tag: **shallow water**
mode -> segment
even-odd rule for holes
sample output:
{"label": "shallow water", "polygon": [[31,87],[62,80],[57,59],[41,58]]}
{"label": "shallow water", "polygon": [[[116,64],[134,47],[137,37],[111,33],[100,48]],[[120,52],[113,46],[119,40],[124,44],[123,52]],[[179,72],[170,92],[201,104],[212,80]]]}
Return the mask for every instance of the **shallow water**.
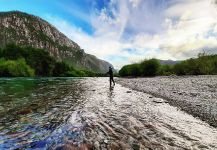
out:
{"label": "shallow water", "polygon": [[166,101],[141,92],[137,92],[118,85],[109,89],[107,78],[14,78],[10,79],[2,78],[0,82],[0,149],[77,149],[145,149],[217,149],[217,130],[205,123],[169,105]]}

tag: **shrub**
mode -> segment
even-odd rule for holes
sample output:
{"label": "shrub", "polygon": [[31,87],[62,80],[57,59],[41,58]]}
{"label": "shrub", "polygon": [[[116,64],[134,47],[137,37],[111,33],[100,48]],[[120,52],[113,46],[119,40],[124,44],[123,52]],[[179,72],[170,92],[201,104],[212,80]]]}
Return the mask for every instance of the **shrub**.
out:
{"label": "shrub", "polygon": [[206,75],[210,74],[214,74],[215,70],[215,61],[217,61],[217,54],[216,56],[212,55],[213,56],[201,55],[203,56],[199,56],[199,58],[197,60],[199,68],[200,74]]}
{"label": "shrub", "polygon": [[14,44],[8,44],[2,51],[1,55],[0,55],[1,57],[6,59],[7,60],[16,60],[22,58],[24,58],[27,64],[35,70],[35,74],[38,76],[50,76],[52,75],[55,63],[55,62],[54,58],[51,57],[48,52],[42,49],[38,49],[30,47],[21,47]]}
{"label": "shrub", "polygon": [[91,71],[87,70],[82,70],[84,73],[86,77],[90,77],[99,76],[103,76],[103,74],[97,73],[95,73]]}
{"label": "shrub", "polygon": [[158,75],[162,75],[167,76],[174,74],[173,67],[172,65],[161,65],[159,69]]}
{"label": "shrub", "polygon": [[0,62],[0,76],[9,77],[7,76],[16,77],[23,77],[34,76],[34,71],[31,67],[27,65],[24,59],[12,60],[7,60],[1,59]]}
{"label": "shrub", "polygon": [[86,75],[82,72],[77,70],[72,70],[68,72],[67,72],[66,76],[71,77],[83,77]]}
{"label": "shrub", "polygon": [[160,64],[158,60],[156,59],[149,59],[151,60],[147,60],[143,61],[140,65],[141,71],[142,76],[156,76],[159,70],[160,66]]}
{"label": "shrub", "polygon": [[121,68],[121,70],[119,72],[120,76],[135,76],[133,77],[138,76],[140,75],[140,65],[138,64],[130,64],[132,65],[127,65]]}
{"label": "shrub", "polygon": [[217,55],[206,55],[202,54],[204,55],[199,55],[199,58],[193,59],[192,58],[181,62],[181,63],[175,65],[174,68],[174,72],[178,75],[212,75],[217,74]]}
{"label": "shrub", "polygon": [[198,55],[198,58],[193,58],[182,61],[180,63],[173,65],[160,65],[159,61],[156,59],[144,60],[142,63],[138,64],[133,64],[124,66],[120,69],[119,74],[121,76],[146,76],[165,75],[170,75],[174,74],[179,75],[213,75],[217,74],[217,55],[207,55],[204,53]]}
{"label": "shrub", "polygon": [[175,65],[174,68],[174,72],[178,75],[186,75],[186,63],[185,62],[181,62],[181,63]]}

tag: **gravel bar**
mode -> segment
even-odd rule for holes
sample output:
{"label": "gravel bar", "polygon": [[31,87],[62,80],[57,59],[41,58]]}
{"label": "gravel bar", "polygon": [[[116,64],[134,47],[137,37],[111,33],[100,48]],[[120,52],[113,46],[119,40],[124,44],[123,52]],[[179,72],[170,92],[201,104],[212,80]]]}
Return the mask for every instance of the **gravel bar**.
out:
{"label": "gravel bar", "polygon": [[212,76],[172,76],[166,77],[140,78],[116,78],[116,81],[120,84],[124,86],[135,90],[140,91],[151,94],[157,97],[163,98],[168,101],[168,103],[181,109],[188,113],[193,115],[194,117],[198,117],[213,126],[217,128],[217,74]]}

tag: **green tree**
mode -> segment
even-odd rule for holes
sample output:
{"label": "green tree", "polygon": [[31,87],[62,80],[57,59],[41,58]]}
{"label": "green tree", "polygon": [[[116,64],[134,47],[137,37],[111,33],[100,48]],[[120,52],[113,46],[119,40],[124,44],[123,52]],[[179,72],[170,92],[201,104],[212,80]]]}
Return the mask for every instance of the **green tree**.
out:
{"label": "green tree", "polygon": [[70,71],[70,67],[64,62],[57,62],[56,61],[55,66],[53,70],[53,75],[56,76],[65,76],[68,71]]}
{"label": "green tree", "polygon": [[147,60],[143,61],[140,65],[141,69],[141,74],[144,76],[156,76],[159,70],[160,66],[159,60],[155,59],[149,59],[151,60]]}
{"label": "green tree", "polygon": [[172,65],[161,65],[159,70],[158,75],[162,75],[166,76],[174,74],[173,67]]}
{"label": "green tree", "polygon": [[[4,58],[1,61],[1,76],[27,76],[27,75],[31,76],[34,74],[37,76],[72,76],[77,77],[96,76],[100,76],[103,74],[96,73],[88,70],[82,69],[81,70],[75,69],[64,62],[59,62],[54,59],[54,57],[50,56],[49,52],[43,49],[41,49],[30,47],[23,47],[13,44],[8,44],[2,49],[0,49],[0,58]],[[24,68],[28,69],[27,70],[27,71],[23,70],[19,70]],[[81,53],[79,53],[79,57]]]}
{"label": "green tree", "polygon": [[141,72],[140,69],[140,65],[138,64],[131,64],[133,65],[129,65],[129,68],[130,76],[135,76],[133,77],[139,76]]}
{"label": "green tree", "polygon": [[23,54],[24,50],[20,47],[15,45],[16,44],[11,43],[13,44],[10,44],[6,45],[6,46],[2,51],[2,55],[5,59],[14,60],[21,58],[23,58]]}
{"label": "green tree", "polygon": [[129,65],[126,65],[122,67],[119,72],[120,76],[126,77],[124,76],[129,76],[130,72],[129,74],[129,68],[128,70],[129,66],[128,68]]}
{"label": "green tree", "polygon": [[26,47],[25,50],[29,52],[27,54],[26,52],[24,57],[25,57],[27,64],[28,64],[33,68],[35,69],[35,74],[38,76],[52,76],[53,74],[53,70],[55,66],[55,59],[50,56],[48,52],[42,49],[37,49],[30,47]]}
{"label": "green tree", "polygon": [[0,58],[4,57],[3,56],[2,51],[3,51],[0,46]]}

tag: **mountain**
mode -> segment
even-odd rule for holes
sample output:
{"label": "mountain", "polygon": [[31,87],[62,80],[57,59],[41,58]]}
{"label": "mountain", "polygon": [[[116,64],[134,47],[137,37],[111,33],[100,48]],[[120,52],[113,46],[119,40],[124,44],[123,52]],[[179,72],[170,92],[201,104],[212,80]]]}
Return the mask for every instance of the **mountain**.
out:
{"label": "mountain", "polygon": [[85,53],[83,49],[81,49],[79,45],[68,38],[64,34],[59,31],[53,26],[46,21],[36,16],[21,12],[17,11],[12,11],[10,12],[0,12],[0,47],[4,47],[7,43],[15,43],[19,45],[27,46],[31,46],[37,48],[41,48],[46,50],[53,56],[58,60],[63,60],[68,63],[68,64],[80,69],[86,69],[97,72],[102,72],[102,73],[106,72],[111,64],[92,55]]}
{"label": "mountain", "polygon": [[161,65],[174,65],[182,61],[167,60],[159,60]]}

